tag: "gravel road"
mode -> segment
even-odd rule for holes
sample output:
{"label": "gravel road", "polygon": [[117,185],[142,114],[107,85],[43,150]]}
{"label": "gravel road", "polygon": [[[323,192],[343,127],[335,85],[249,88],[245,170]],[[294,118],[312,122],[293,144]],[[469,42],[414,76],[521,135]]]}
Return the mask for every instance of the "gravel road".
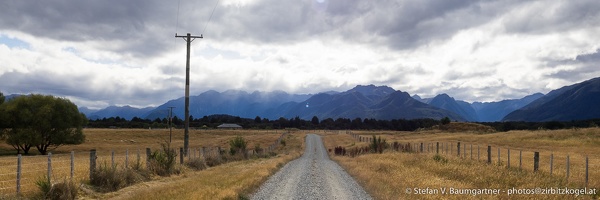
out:
{"label": "gravel road", "polygon": [[292,161],[287,164],[271,177],[260,187],[259,191],[252,196],[252,199],[330,199],[372,199],[357,182],[336,163],[330,160],[324,147],[320,136],[312,134],[308,134],[306,138],[305,152],[302,157]]}

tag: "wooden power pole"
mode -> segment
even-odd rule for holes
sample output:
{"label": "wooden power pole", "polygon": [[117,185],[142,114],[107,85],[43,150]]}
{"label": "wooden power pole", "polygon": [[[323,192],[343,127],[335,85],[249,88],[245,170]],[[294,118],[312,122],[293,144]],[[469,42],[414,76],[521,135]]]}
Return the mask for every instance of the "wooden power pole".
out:
{"label": "wooden power pole", "polygon": [[203,36],[202,35],[198,36],[193,36],[189,33],[188,32],[186,36],[178,36],[176,32],[175,37],[178,38],[183,38],[187,43],[186,69],[186,75],[185,96],[185,114],[184,145],[183,149],[184,151],[184,155],[187,155],[189,146],[189,97],[190,67],[190,52],[191,42],[197,38],[203,38]]}

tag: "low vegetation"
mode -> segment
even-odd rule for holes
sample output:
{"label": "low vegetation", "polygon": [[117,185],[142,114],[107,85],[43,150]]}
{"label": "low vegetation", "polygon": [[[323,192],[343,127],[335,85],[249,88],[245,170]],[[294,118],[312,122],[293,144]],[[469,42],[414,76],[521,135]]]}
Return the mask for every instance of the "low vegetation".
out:
{"label": "low vegetation", "polygon": [[[356,157],[342,156],[331,156],[336,161],[352,175],[375,199],[485,199],[489,198],[546,199],[571,199],[575,195],[507,195],[509,189],[539,188],[585,188],[584,177],[584,159],[580,155],[590,155],[590,173],[588,189],[593,188],[597,191],[600,186],[600,173],[596,172],[600,162],[600,158],[596,156],[600,151],[600,128],[547,131],[517,131],[481,134],[476,132],[445,132],[438,130],[415,132],[357,132],[365,137],[380,136],[390,143],[397,142],[416,144],[423,142],[460,142],[473,144],[490,145],[503,148],[502,155],[502,164],[496,164],[496,152],[494,147],[493,155],[494,159],[491,165],[482,160],[461,158],[453,154],[417,153],[395,152],[390,149],[385,150],[383,154],[364,154]],[[348,134],[327,134],[324,138],[325,146],[330,149],[341,146],[346,148],[363,147],[371,144],[364,142],[358,142]],[[478,189],[493,188],[503,190],[500,195],[441,195],[440,188],[469,188]],[[506,165],[506,148],[517,150],[522,149],[529,152],[523,154],[528,162],[524,162],[522,170],[518,166],[518,151],[513,151],[513,165],[508,169]],[[534,174],[531,159],[533,155],[532,151],[542,151],[540,171]],[[565,174],[564,157],[571,154],[571,178],[566,181]],[[550,153],[553,153],[555,159],[554,164],[556,169],[551,175],[548,169]],[[597,199],[599,194],[578,196],[583,199]],[[439,192],[436,194],[414,194],[418,192]]]}

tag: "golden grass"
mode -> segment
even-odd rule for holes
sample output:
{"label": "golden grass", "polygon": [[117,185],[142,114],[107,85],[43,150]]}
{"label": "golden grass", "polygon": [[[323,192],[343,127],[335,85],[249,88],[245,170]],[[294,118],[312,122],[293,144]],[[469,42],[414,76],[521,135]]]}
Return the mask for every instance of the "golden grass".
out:
{"label": "golden grass", "polygon": [[301,151],[303,147],[304,134],[298,135],[293,134],[286,137],[287,145],[281,149],[290,152],[271,159],[255,159],[229,163],[208,169],[203,171],[193,172],[166,182],[156,183],[144,183],[139,186],[119,192],[114,196],[107,194],[107,196],[116,199],[236,199],[240,196],[247,196],[253,192],[271,175],[288,162],[300,156]]}
{"label": "golden grass", "polygon": [[[89,179],[89,150],[97,149],[98,165],[104,164],[111,165],[112,161],[112,153],[114,150],[114,162],[117,167],[124,167],[126,158],[126,151],[128,151],[128,165],[132,166],[138,162],[138,151],[140,156],[139,163],[145,167],[145,148],[149,148],[153,151],[158,149],[169,139],[169,130],[125,129],[85,129],[86,139],[85,143],[78,145],[62,146],[52,152],[52,180],[70,178],[71,165],[70,152],[75,151],[74,163],[75,167],[73,179],[78,183],[85,182]],[[280,130],[276,131],[238,130],[190,130],[190,146],[191,150],[197,150],[201,147],[207,147],[212,148],[217,147],[228,148],[230,139],[239,135],[243,136],[248,142],[248,148],[253,149],[258,143],[263,149],[272,144],[284,132]],[[47,155],[22,156],[22,172],[21,191],[23,195],[29,196],[38,191],[35,182],[47,175]],[[0,156],[0,198],[16,194],[16,178],[17,160],[16,156]],[[294,140],[293,142],[287,142],[287,147],[281,147],[276,150],[280,153],[288,154],[300,151],[303,140],[298,143]],[[173,130],[173,144],[175,148],[183,146],[183,130]],[[2,144],[0,147],[5,151],[10,151],[12,147]],[[289,137],[295,138],[304,133],[298,132]],[[194,153],[190,153],[191,156],[200,156]],[[37,151],[31,149],[32,153]]]}
{"label": "golden grass", "polygon": [[[600,151],[600,128],[588,129],[545,131],[514,131],[503,133],[484,134],[464,133],[446,133],[438,131],[414,132],[353,132],[368,137],[372,135],[380,135],[389,142],[397,141],[405,143],[419,144],[423,142],[425,151],[429,149],[430,153],[405,153],[387,152],[383,154],[373,154],[363,155],[355,158],[343,157],[332,157],[352,175],[377,199],[433,199],[446,198],[450,199],[459,198],[512,198],[537,199],[544,198],[555,199],[572,198],[573,196],[550,195],[516,196],[499,195],[495,196],[476,196],[460,195],[456,196],[424,195],[406,194],[405,188],[496,188],[505,190],[511,188],[560,187],[581,188],[585,187],[585,156],[589,156],[589,183],[588,188],[600,189],[600,159],[597,155]],[[325,147],[344,146],[346,147],[368,145],[364,142],[358,142],[348,135],[329,134],[324,136]],[[444,151],[440,150],[441,155],[447,162],[445,163],[434,161],[435,147],[437,141],[444,147]],[[540,172],[533,173],[533,151],[540,151]],[[487,145],[492,145],[492,165],[485,164],[487,158]],[[566,155],[570,155],[570,179],[566,180]],[[461,141],[461,157],[457,156],[456,147],[457,141]],[[522,151],[523,160],[522,169],[519,169],[519,151]],[[550,157],[552,153],[554,158],[552,176],[550,172]],[[510,148],[511,168],[507,169],[509,148]],[[477,144],[480,148],[480,161],[477,161]],[[473,144],[473,160],[471,160],[471,144]],[[498,148],[500,148],[500,164],[498,160]],[[448,153],[445,148],[453,150]],[[466,144],[466,155],[464,150]]]}

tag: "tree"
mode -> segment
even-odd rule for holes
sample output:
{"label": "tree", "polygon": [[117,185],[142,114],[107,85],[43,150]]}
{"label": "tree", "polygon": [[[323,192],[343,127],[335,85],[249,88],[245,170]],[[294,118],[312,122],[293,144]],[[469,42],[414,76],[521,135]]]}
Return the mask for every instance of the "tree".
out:
{"label": "tree", "polygon": [[50,147],[56,148],[62,145],[69,144],[81,144],[85,139],[82,128],[87,122],[85,115],[79,112],[76,105],[66,99],[43,95],[37,95],[33,94],[31,95],[17,97],[0,106],[0,113],[4,113],[5,125],[7,129],[3,132],[3,136],[8,144],[12,146],[19,152],[22,150],[24,154],[28,154],[31,147],[35,146],[40,153],[45,155]]}
{"label": "tree", "polygon": [[5,97],[1,91],[0,93],[0,105],[4,103],[5,101]]}
{"label": "tree", "polygon": [[316,126],[317,125],[319,124],[319,120],[317,116],[313,116],[311,120],[311,123]]}
{"label": "tree", "polygon": [[261,116],[256,116],[254,120],[254,121],[256,124],[260,124],[262,121],[260,117]]}
{"label": "tree", "polygon": [[447,117],[445,117],[441,119],[442,126],[443,125],[445,125],[450,123],[452,121]]}

